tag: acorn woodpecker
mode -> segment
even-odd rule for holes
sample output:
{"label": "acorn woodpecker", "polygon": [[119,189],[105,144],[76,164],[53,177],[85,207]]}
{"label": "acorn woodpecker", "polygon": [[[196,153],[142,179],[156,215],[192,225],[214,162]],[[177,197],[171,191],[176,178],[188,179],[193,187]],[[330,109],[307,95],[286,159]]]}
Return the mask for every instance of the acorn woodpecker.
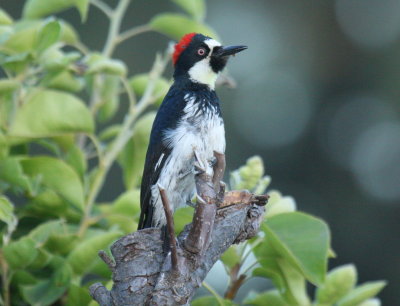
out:
{"label": "acorn woodpecker", "polygon": [[214,89],[217,76],[224,68],[230,55],[233,55],[248,48],[244,46],[231,46],[225,47],[215,40],[201,34],[191,33],[186,35],[176,44],[172,58],[175,69],[174,74],[174,82],[164,99],[159,109],[153,124],[146,158],[141,187],[141,212],[138,229],[153,227],[165,227],[166,219],[159,192],[158,185],[165,189],[172,211],[184,205],[192,205],[191,201],[195,193],[195,172],[194,164],[196,159],[210,175],[213,171],[214,151],[225,152],[225,130],[220,108],[220,103]]}

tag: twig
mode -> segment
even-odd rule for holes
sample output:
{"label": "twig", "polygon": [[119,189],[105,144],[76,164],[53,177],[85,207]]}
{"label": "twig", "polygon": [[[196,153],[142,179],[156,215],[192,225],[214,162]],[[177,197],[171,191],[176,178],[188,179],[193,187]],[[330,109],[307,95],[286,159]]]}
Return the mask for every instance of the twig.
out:
{"label": "twig", "polygon": [[112,13],[110,19],[111,24],[110,25],[108,34],[107,38],[102,54],[107,57],[111,56],[116,46],[116,38],[119,34],[119,32],[123,16],[130,2],[130,0],[120,0],[117,7],[116,8]]}
{"label": "twig", "polygon": [[[224,154],[220,153],[214,152],[215,157],[217,161],[214,166],[214,174],[211,178],[206,171],[202,171],[195,176],[197,195],[197,203],[194,214],[192,226],[184,245],[185,249],[195,254],[203,252],[207,249],[210,242],[210,237],[212,234],[212,230],[214,223],[217,208],[216,204],[220,186],[219,182],[223,175],[225,168],[225,159]],[[195,150],[194,155],[197,160],[197,164],[202,164],[203,162],[199,158]]]}
{"label": "twig", "polygon": [[174,271],[178,271],[178,260],[177,249],[175,231],[174,226],[174,222],[168,198],[164,188],[159,185],[158,186],[158,187],[162,202],[165,213],[167,224],[167,228],[169,236],[169,240],[171,252],[171,256],[172,268]]}
{"label": "twig", "polygon": [[204,280],[202,284],[205,289],[206,289],[215,297],[217,301],[220,306],[224,306],[225,304],[220,295],[205,281]]}
{"label": "twig", "polygon": [[115,42],[117,44],[119,44],[124,41],[134,36],[147,32],[152,30],[152,28],[147,24],[138,26],[132,28],[121,33],[116,37]]}
{"label": "twig", "polygon": [[240,278],[236,278],[232,280],[230,285],[228,289],[225,294],[224,298],[226,299],[233,300],[235,297],[239,289],[242,285],[244,282],[246,278],[246,276],[247,275],[243,274],[238,277]]}
{"label": "twig", "polygon": [[214,173],[212,181],[213,181],[215,191],[219,193],[220,183],[223,177],[226,165],[225,156],[224,154],[220,152],[214,151],[214,157],[216,158],[216,162],[213,167]]}
{"label": "twig", "polygon": [[90,0],[90,4],[91,4],[96,7],[104,13],[107,17],[111,18],[113,12],[111,8],[107,4],[100,0]]}
{"label": "twig", "polygon": [[110,269],[112,271],[114,270],[115,266],[115,262],[109,257],[105,251],[101,250],[98,253],[98,255],[107,265]]}
{"label": "twig", "polygon": [[129,100],[129,107],[132,108],[133,108],[136,103],[136,98],[135,94],[127,80],[126,77],[120,77],[121,82],[125,90]]}
{"label": "twig", "polygon": [[255,261],[257,262],[254,262],[245,269],[242,273],[244,275],[248,274],[246,273],[252,270],[250,269],[252,269],[256,266],[259,265],[259,262]]}

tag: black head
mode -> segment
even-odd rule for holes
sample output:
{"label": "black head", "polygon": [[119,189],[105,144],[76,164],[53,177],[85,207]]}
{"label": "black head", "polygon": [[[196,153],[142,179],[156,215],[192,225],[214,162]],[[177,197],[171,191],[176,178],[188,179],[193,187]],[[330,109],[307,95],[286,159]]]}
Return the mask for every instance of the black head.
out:
{"label": "black head", "polygon": [[246,49],[246,46],[232,46],[224,47],[218,42],[210,37],[195,33],[191,33],[185,35],[175,47],[175,51],[173,55],[173,62],[175,66],[175,71],[174,75],[175,79],[179,77],[184,77],[189,78],[194,82],[205,84],[214,89],[214,84],[219,72],[223,70],[228,60],[229,56],[237,53]]}

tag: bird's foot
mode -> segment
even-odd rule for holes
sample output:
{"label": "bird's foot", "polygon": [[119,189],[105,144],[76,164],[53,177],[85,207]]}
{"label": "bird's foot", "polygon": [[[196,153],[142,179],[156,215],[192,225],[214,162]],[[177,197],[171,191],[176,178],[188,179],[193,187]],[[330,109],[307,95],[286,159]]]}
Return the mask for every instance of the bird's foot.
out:
{"label": "bird's foot", "polygon": [[205,172],[206,172],[206,168],[203,162],[200,158],[198,153],[197,150],[194,149],[194,155],[195,159],[194,166],[194,174],[196,175],[201,174]]}
{"label": "bird's foot", "polygon": [[211,168],[215,168],[213,167],[215,166],[217,162],[217,158],[216,157],[212,157],[212,158],[208,160],[209,164]]}

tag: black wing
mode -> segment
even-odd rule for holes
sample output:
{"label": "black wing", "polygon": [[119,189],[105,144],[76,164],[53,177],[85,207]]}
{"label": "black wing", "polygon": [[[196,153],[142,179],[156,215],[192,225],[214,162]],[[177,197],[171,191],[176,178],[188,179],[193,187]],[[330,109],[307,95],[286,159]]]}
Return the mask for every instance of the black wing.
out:
{"label": "black wing", "polygon": [[151,202],[151,187],[157,183],[161,172],[172,150],[163,144],[163,137],[166,130],[174,129],[178,122],[185,104],[184,98],[184,92],[172,86],[163,101],[154,121],[151,133],[149,146],[147,151],[145,164],[141,186],[141,212],[139,222],[138,229],[152,227],[154,208]]}
{"label": "black wing", "polygon": [[145,165],[142,179],[141,190],[141,212],[139,222],[138,229],[152,227],[152,223],[154,208],[151,202],[151,188],[158,180],[162,169],[163,169],[165,162],[168,158],[170,154],[171,150],[162,144],[161,140],[160,143],[154,144],[152,145],[150,144],[147,152]]}

